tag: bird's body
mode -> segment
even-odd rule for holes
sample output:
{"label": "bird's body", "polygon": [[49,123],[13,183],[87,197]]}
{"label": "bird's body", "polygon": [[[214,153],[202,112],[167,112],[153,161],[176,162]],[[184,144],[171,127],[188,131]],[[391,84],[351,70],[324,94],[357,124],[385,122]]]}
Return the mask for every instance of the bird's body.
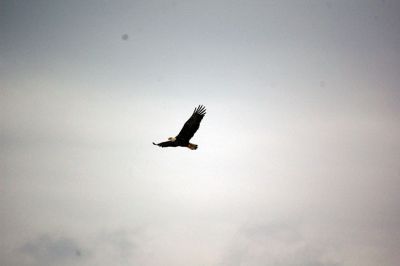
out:
{"label": "bird's body", "polygon": [[153,142],[153,144],[162,147],[186,147],[193,150],[197,149],[198,145],[189,142],[194,135],[198,129],[201,121],[206,113],[205,106],[199,105],[194,111],[191,117],[187,121],[179,133],[176,137],[169,137],[168,141],[162,142],[157,144]]}

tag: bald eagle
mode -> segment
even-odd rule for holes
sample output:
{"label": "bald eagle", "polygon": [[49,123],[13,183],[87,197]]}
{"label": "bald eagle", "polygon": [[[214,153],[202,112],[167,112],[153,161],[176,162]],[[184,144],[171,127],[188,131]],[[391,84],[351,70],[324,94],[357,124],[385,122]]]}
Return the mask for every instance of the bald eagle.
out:
{"label": "bald eagle", "polygon": [[172,137],[168,138],[168,141],[159,143],[157,144],[153,142],[153,144],[162,147],[186,147],[192,150],[196,150],[199,146],[195,144],[189,143],[190,140],[194,135],[198,129],[201,121],[206,113],[205,106],[199,105],[194,111],[190,118],[188,119],[179,133],[176,137]]}

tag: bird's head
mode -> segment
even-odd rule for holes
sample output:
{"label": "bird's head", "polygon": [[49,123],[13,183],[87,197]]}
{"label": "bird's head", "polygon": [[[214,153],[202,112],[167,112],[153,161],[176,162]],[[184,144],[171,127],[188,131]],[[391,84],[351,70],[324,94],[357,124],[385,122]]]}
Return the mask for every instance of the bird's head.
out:
{"label": "bird's head", "polygon": [[176,137],[169,137],[168,140],[171,141],[175,141],[176,139]]}

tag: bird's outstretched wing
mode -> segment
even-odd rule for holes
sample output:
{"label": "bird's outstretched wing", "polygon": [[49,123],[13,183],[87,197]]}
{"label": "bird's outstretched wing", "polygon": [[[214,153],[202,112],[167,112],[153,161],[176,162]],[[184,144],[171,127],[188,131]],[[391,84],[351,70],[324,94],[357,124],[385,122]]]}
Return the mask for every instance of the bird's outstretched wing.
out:
{"label": "bird's outstretched wing", "polygon": [[200,105],[199,105],[194,111],[192,115],[187,121],[179,133],[176,137],[176,138],[185,142],[187,142],[193,137],[195,133],[198,129],[201,121],[206,113],[206,110],[204,106]]}
{"label": "bird's outstretched wing", "polygon": [[155,145],[165,148],[163,147],[168,147],[173,146],[172,143],[172,141],[165,141],[167,142],[162,142],[157,144],[153,142],[153,145]]}

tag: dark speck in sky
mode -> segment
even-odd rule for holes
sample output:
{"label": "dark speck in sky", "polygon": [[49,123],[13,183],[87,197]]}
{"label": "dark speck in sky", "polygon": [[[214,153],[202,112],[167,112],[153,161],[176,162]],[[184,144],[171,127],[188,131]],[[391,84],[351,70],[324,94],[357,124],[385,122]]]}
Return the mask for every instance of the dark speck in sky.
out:
{"label": "dark speck in sky", "polygon": [[121,39],[125,41],[129,39],[129,35],[128,34],[124,34],[120,37],[123,38]]}

